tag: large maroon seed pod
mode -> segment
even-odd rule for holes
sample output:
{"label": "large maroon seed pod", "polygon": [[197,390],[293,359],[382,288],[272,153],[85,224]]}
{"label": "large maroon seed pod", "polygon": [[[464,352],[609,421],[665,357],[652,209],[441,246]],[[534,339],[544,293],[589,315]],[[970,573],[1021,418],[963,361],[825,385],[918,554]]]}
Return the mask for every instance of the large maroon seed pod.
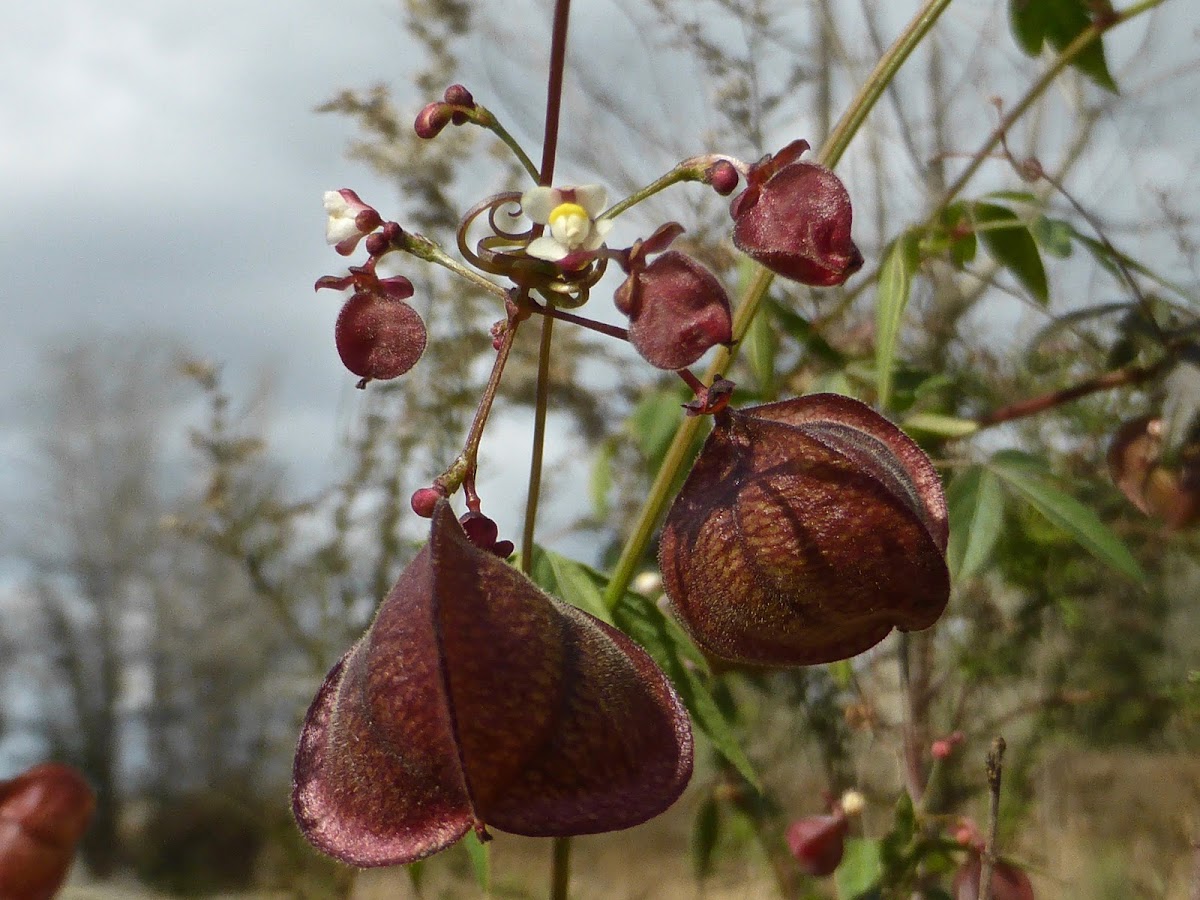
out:
{"label": "large maroon seed pod", "polygon": [[46,763],[27,770],[11,780],[0,782],[0,896],[6,900],[49,900],[56,894],[66,877],[74,857],[77,844],[87,827],[95,808],[95,796],[82,775],[70,766],[57,763]]}
{"label": "large maroon seed pod", "polygon": [[851,239],[852,209],[849,195],[839,178],[828,168],[808,162],[794,162],[782,167],[760,185],[752,175],[746,191],[735,199],[731,208],[735,222],[733,240],[738,248],[773,272],[811,286],[838,286],[863,265],[863,257]]}
{"label": "large maroon seed pod", "polygon": [[818,664],[851,657],[880,642],[892,629],[917,630],[931,626],[943,611],[949,596],[949,578],[944,555],[949,530],[941,481],[925,454],[903,432],[861,402],[840,395],[818,394],[742,410],[727,410],[717,416],[715,426],[666,518],[659,549],[665,589],[678,615],[700,647],[717,658],[749,664],[780,666]]}
{"label": "large maroon seed pod", "polygon": [[293,811],[304,835],[323,852],[356,866],[394,865],[418,860],[455,842],[471,827],[489,826],[524,835],[557,836],[602,832],[638,825],[669,807],[685,787],[692,769],[692,737],[686,713],[671,685],[647,654],[620,631],[546,594],[496,556],[470,543],[445,500],[434,509],[431,538],[386,598],[368,632],[331,671],[311,707],[302,732],[294,766]]}
{"label": "large maroon seed pod", "polygon": [[335,326],[336,347],[344,365],[353,373],[365,378],[385,380],[397,377],[412,368],[423,353],[427,338],[425,326],[419,314],[407,303],[374,293],[362,292],[353,295],[342,308]]}
{"label": "large maroon seed pod", "polygon": [[617,290],[614,299],[618,309],[630,317],[629,339],[640,355],[657,368],[676,370],[692,364],[713,346],[732,341],[732,325],[729,299],[722,285],[708,269],[679,251],[666,251],[647,265],[637,267]]}

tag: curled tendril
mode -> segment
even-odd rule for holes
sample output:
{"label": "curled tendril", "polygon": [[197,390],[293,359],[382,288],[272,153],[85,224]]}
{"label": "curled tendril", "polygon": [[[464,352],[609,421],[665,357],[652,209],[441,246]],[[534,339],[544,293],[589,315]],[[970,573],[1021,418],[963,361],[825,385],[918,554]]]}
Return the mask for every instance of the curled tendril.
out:
{"label": "curled tendril", "polygon": [[[504,224],[517,218],[512,209],[520,210],[521,193],[505,192],[484,199],[469,209],[461,220],[456,233],[457,246],[463,256],[470,264],[483,271],[508,278],[517,284],[535,290],[555,306],[576,307],[585,303],[590,290],[602,277],[607,266],[607,259],[602,253],[597,255],[597,259],[577,270],[564,270],[555,263],[528,256],[524,250],[534,236],[533,227],[520,231],[508,231]],[[473,225],[485,212],[490,233],[480,238],[472,249],[467,235]]]}

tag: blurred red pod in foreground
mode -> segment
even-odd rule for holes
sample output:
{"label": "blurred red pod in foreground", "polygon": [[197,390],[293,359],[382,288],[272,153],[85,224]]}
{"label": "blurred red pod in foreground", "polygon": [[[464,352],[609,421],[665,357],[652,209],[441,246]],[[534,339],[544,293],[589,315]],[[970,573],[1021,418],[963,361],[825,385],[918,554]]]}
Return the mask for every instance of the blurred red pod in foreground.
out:
{"label": "blurred red pod in foreground", "polygon": [[790,851],[806,874],[817,876],[826,876],[833,873],[842,860],[845,840],[848,832],[848,822],[845,813],[838,812],[830,815],[809,816],[792,822],[787,831],[785,837]]}
{"label": "blurred red pod in foreground", "polygon": [[1179,530],[1194,524],[1200,517],[1200,446],[1192,443],[1183,446],[1177,466],[1166,466],[1160,462],[1163,450],[1162,419],[1146,416],[1124,423],[1114,435],[1107,457],[1108,466],[1115,485],[1139,510],[1164,522],[1170,529]]}
{"label": "blurred red pod in foreground", "polygon": [[923,451],[904,433],[862,402],[836,394],[818,394],[741,410],[729,409],[715,415],[715,426],[666,518],[659,549],[665,590],[680,619],[700,647],[716,658],[747,664],[780,666],[818,664],[851,657],[880,642],[892,629],[917,630],[931,626],[943,612],[950,593],[945,554],[949,526],[941,480]]}
{"label": "blurred red pod in foreground", "polygon": [[34,767],[7,781],[0,781],[0,897],[4,900],[48,900],[56,894],[66,877],[74,857],[77,845],[94,813],[95,797],[82,775],[72,767],[58,763],[46,763]]}
{"label": "blurred red pod in foreground", "polygon": [[320,851],[362,868],[409,863],[447,847],[473,828],[483,836],[486,826],[529,836],[589,834],[638,825],[672,805],[691,775],[694,745],[686,712],[669,681],[646,653],[622,632],[548,595],[499,557],[493,528],[480,517],[467,517],[480,547],[474,544],[443,499],[433,509],[430,540],[401,575],[366,634],[330,672],[308,712],[294,762],[293,811],[302,832]]}
{"label": "blurred red pod in foreground", "polygon": [[[998,860],[994,867],[991,882],[991,900],[1034,900],[1034,894],[1030,880],[1023,870],[1003,860]],[[966,860],[955,873],[952,886],[952,900],[978,900],[980,893],[980,881],[982,873],[982,861],[979,852],[971,852]]]}

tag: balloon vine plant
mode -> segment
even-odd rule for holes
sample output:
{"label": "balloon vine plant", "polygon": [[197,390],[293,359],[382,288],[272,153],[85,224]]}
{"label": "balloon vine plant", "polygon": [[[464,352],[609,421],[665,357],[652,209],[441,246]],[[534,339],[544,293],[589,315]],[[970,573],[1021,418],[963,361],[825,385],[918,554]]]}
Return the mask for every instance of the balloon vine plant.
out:
{"label": "balloon vine plant", "polygon": [[[741,408],[734,384],[722,376],[774,276],[816,287],[840,286],[864,264],[851,236],[852,198],[833,168],[884,88],[950,2],[928,0],[881,60],[815,160],[800,139],[753,163],[719,153],[694,156],[610,207],[603,186],[555,183],[555,161],[570,2],[556,0],[541,162],[536,166],[492,113],[459,84],[420,111],[416,135],[433,141],[448,126],[477,125],[509,146],[533,184],[526,190],[485,197],[463,215],[454,239],[459,258],[431,239],[388,219],[349,188],[326,193],[327,239],[343,257],[365,248],[366,261],[318,280],[317,288],[351,292],[336,321],[336,349],[360,386],[401,376],[420,361],[427,337],[408,278],[376,273],[382,257],[400,252],[446,268],[496,299],[504,314],[491,328],[495,360],[461,451],[432,483],[411,495],[413,513],[430,520],[429,539],[386,597],[369,629],[329,672],[308,712],[295,758],[293,808],[302,833],[323,853],[361,867],[411,863],[444,849],[470,833],[487,841],[491,829],[555,838],[553,896],[566,896],[570,836],[630,827],[658,815],[676,800],[692,775],[692,721],[675,679],[623,629],[546,593],[530,579],[553,329],[556,320],[629,343],[651,367],[676,372],[694,394],[605,590],[606,610],[616,612],[656,529],[663,583],[674,617],[709,662],[765,667],[802,666],[847,659],[881,642],[890,632],[928,629],[949,602],[947,507],[939,475],[918,445],[880,413],[848,396],[818,394]],[[518,568],[506,561],[516,548],[484,512],[476,487],[479,447],[516,333],[534,316],[542,320],[533,464]],[[623,248],[607,244],[614,220],[647,198],[681,182],[697,182],[730,199],[733,245],[760,265],[740,301],[733,305],[718,276],[672,244],[686,229],[672,220]],[[861,810],[861,796],[830,802],[830,814],[794,823],[786,841],[805,872],[828,875],[839,863],[848,820]],[[611,267],[625,275],[611,297],[628,326],[607,325],[582,314]],[[996,861],[975,832],[958,841],[975,873]],[[707,421],[712,429],[676,497],[670,496],[698,430]],[[449,499],[461,490],[467,511],[456,517]],[[708,353],[712,363],[701,376],[689,369]],[[935,758],[954,749],[948,738],[933,746]],[[1065,48],[1062,66],[1088,44]],[[1122,17],[1095,26],[1090,41]]]}

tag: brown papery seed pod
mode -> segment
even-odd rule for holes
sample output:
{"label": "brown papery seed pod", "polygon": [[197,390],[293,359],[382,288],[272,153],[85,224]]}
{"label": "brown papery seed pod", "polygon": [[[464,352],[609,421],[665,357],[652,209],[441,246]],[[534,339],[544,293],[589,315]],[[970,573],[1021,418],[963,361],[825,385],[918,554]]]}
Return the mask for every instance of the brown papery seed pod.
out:
{"label": "brown papery seed pod", "polygon": [[691,774],[693,746],[687,715],[671,684],[647,654],[622,632],[542,592],[523,574],[469,541],[445,500],[433,512],[430,540],[403,573],[366,634],[329,673],[306,717],[294,765],[293,811],[303,833],[319,850],[358,867],[409,863],[449,846],[473,827],[482,834],[486,825],[525,836],[560,836],[610,831],[638,824],[667,809],[681,793]]}
{"label": "brown papery seed pod", "polygon": [[838,394],[818,394],[742,410],[728,410],[716,416],[716,424],[665,521],[659,549],[665,589],[678,615],[700,647],[717,658],[754,665],[783,666],[816,664],[852,657],[881,641],[892,629],[917,630],[931,626],[943,612],[950,592],[945,550],[948,533],[946,505],[940,479],[926,455],[909,437],[865,404]]}

